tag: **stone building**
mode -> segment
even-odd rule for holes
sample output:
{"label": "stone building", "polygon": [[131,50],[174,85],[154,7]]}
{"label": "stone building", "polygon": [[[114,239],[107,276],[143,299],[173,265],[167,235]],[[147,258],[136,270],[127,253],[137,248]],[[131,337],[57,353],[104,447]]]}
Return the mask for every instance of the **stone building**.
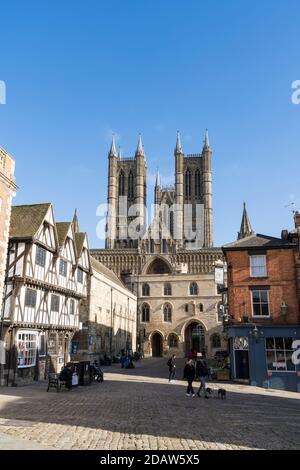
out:
{"label": "stone building", "polygon": [[91,256],[91,267],[92,271],[88,287],[88,297],[82,304],[80,308],[80,320],[82,323],[81,329],[75,334],[72,344],[73,358],[77,360],[82,359],[93,361],[95,359],[99,360],[99,356],[106,354],[112,355],[123,350],[128,351],[136,351],[136,322],[137,300],[135,295],[129,290],[124,285],[116,275],[102,264]]}
{"label": "stone building", "polygon": [[16,186],[14,174],[15,166],[15,162],[11,155],[1,148],[0,149],[0,311],[2,311],[2,299],[4,283],[6,264],[7,248],[8,244],[9,228],[11,213],[11,208],[12,198],[15,196],[17,187]]}
{"label": "stone building", "polygon": [[300,366],[294,360],[294,354],[296,347],[296,341],[300,341],[300,322],[298,281],[295,254],[299,251],[299,246],[292,235],[286,230],[280,238],[255,233],[253,232],[245,206],[238,241],[222,246],[227,266],[227,304],[226,309],[228,313],[225,324],[226,332],[229,339],[231,355],[231,370],[233,379],[247,381],[254,385],[300,391]]}
{"label": "stone building", "polygon": [[138,305],[137,328],[137,343],[146,355],[159,356],[168,354],[172,351],[183,356],[192,347],[198,351],[205,349],[210,356],[217,350],[226,347],[222,334],[222,325],[218,308],[221,298],[217,291],[215,280],[215,265],[223,256],[221,249],[213,248],[212,189],[212,152],[206,130],[202,152],[185,155],[178,132],[174,153],[175,173],[175,184],[171,187],[164,187],[157,174],[154,197],[155,213],[150,225],[146,227],[146,162],[144,146],[140,135],[134,158],[125,158],[116,151],[114,137],[108,156],[108,208],[106,242],[106,249],[91,249],[92,256],[102,263],[116,274],[137,297]]}

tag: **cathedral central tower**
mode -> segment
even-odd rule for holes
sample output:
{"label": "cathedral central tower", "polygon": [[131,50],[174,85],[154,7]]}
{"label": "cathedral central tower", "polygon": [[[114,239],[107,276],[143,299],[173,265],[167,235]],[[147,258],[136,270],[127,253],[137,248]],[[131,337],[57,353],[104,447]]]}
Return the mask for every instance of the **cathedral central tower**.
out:
{"label": "cathedral central tower", "polygon": [[[150,226],[146,228],[146,161],[143,143],[140,134],[134,158],[123,158],[120,151],[116,151],[114,135],[108,157],[108,210],[106,240],[106,249],[135,249],[147,253],[175,253],[179,250],[192,250],[213,247],[212,190],[212,153],[207,132],[206,130],[202,152],[197,154],[184,154],[179,132],[178,133],[174,152],[175,162],[175,187],[163,187],[158,173],[156,181],[154,199],[156,206],[155,217]],[[167,212],[167,232],[162,230],[162,220]],[[140,237],[132,236],[136,231],[128,231],[129,224],[133,225]],[[159,235],[157,238],[157,226]]]}

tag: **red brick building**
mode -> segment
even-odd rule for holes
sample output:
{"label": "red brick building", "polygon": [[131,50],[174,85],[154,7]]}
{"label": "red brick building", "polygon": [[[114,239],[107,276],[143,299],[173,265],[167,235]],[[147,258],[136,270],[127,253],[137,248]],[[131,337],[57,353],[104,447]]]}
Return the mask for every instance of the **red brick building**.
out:
{"label": "red brick building", "polygon": [[280,239],[259,234],[255,234],[223,247],[227,264],[228,290],[228,311],[232,321],[236,323],[254,321],[260,324],[299,324],[299,300],[297,294],[297,281],[295,265],[295,245],[287,239]]}
{"label": "red brick building", "polygon": [[[253,233],[245,206],[238,240],[223,247],[223,251],[227,265],[227,312],[225,328],[229,338],[231,357],[231,370],[233,379],[239,379],[248,380],[254,385],[277,388],[284,388],[300,391],[300,376],[299,365],[295,363],[295,340],[300,339],[300,313],[299,309],[300,279],[299,234],[298,228],[291,232],[283,231],[281,238]],[[299,220],[298,215],[295,220]]]}

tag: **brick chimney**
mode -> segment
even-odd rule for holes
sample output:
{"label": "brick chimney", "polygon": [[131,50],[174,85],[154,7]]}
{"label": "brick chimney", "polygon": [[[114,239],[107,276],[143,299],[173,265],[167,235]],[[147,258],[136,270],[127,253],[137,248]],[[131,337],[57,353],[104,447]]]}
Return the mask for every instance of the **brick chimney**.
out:
{"label": "brick chimney", "polygon": [[289,234],[288,230],[282,230],[281,233],[281,239],[283,240],[287,240],[289,236]]}
{"label": "brick chimney", "polygon": [[297,210],[297,212],[295,212],[294,216],[295,228],[296,228],[300,227],[300,214]]}

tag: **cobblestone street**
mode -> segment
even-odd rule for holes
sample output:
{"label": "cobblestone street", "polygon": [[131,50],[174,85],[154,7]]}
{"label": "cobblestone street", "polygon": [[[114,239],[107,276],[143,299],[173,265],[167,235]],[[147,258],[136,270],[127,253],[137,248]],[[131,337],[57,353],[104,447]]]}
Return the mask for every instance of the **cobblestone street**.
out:
{"label": "cobblestone street", "polygon": [[[185,382],[178,380],[170,385],[166,378],[167,370],[166,359],[147,359],[139,363],[134,370],[122,370],[118,364],[105,368],[105,380],[103,384],[96,384],[58,393],[53,390],[46,394],[46,382],[17,388],[0,388],[0,448],[4,448],[3,442],[12,437],[16,438],[15,448],[22,448],[22,442],[32,448],[75,449],[163,449],[195,450],[210,449],[300,449],[300,394],[290,392],[270,391],[242,385],[226,384],[222,385],[227,391],[227,399],[222,401],[217,399],[191,398],[185,396]],[[181,364],[178,360],[178,379],[182,374]],[[218,388],[218,384],[212,384],[212,388]]]}

